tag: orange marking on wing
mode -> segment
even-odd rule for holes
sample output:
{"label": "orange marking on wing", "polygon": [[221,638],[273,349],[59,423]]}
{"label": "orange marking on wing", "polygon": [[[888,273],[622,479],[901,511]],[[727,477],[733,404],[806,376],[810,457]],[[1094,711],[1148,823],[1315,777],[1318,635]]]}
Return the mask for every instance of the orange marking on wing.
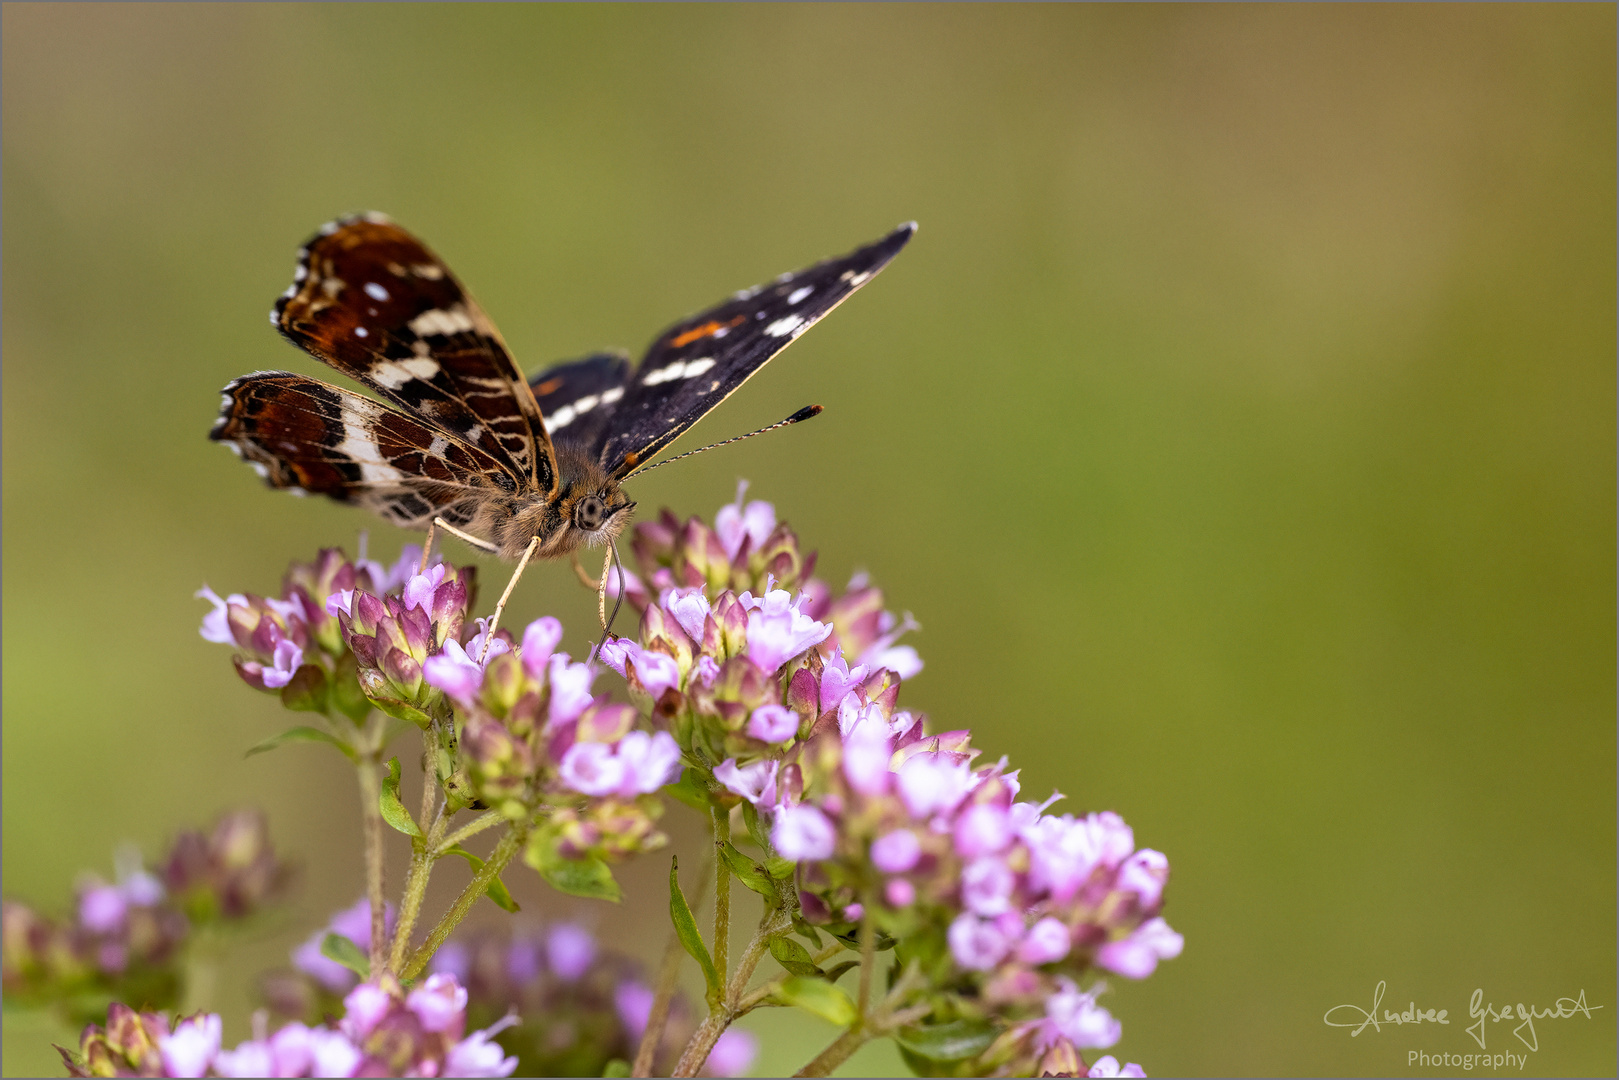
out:
{"label": "orange marking on wing", "polygon": [[562,377],[557,377],[544,381],[534,388],[535,396],[545,396],[554,392],[562,385],[563,381]]}
{"label": "orange marking on wing", "polygon": [[670,348],[679,348],[701,338],[711,336],[718,330],[732,328],[745,320],[742,316],[737,316],[728,322],[722,323],[715,321],[710,321],[676,336],[669,343]]}

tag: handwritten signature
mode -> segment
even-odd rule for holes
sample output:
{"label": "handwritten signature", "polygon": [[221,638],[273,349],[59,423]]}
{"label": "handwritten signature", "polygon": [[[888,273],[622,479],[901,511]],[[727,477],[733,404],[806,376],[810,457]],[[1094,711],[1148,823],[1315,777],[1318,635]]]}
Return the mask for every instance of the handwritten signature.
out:
{"label": "handwritten signature", "polygon": [[[1328,1026],[1341,1027],[1352,1027],[1351,1037],[1357,1036],[1369,1025],[1379,1032],[1382,1024],[1398,1025],[1428,1023],[1449,1024],[1448,1010],[1418,1009],[1413,1002],[1409,1003],[1408,1008],[1398,1013],[1385,1009],[1380,1020],[1377,1014],[1386,990],[1386,981],[1380,981],[1376,986],[1370,1010],[1363,1010],[1352,1004],[1337,1005],[1328,1010],[1323,1019]],[[1333,1015],[1340,1012],[1352,1013],[1352,1019],[1334,1021]],[[1358,1025],[1353,1017],[1359,1017]]]}
{"label": "handwritten signature", "polygon": [[1512,1031],[1531,1051],[1538,1050],[1538,1038],[1534,1025],[1534,1020],[1567,1018],[1579,1014],[1591,1020],[1591,1010],[1603,1007],[1587,1005],[1583,988],[1576,998],[1560,997],[1551,1008],[1543,1009],[1518,1003],[1503,1005],[1498,1011],[1492,1003],[1483,1003],[1483,989],[1473,991],[1469,1005],[1469,1015],[1478,1020],[1465,1031],[1474,1037],[1481,1049],[1486,1048],[1486,1023],[1492,1021],[1498,1023],[1512,1018],[1522,1021]]}

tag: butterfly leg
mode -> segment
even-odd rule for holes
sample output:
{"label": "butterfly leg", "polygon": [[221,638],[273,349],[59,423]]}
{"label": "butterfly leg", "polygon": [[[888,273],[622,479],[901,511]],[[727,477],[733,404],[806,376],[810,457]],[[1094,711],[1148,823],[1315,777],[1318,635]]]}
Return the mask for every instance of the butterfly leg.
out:
{"label": "butterfly leg", "polygon": [[502,594],[487,628],[484,641],[476,662],[481,665],[487,655],[504,608],[519,579],[540,542],[540,536],[535,536],[526,549],[505,589]]}
{"label": "butterfly leg", "polygon": [[599,590],[601,586],[598,580],[589,576],[580,563],[576,552],[571,556],[574,573],[585,587],[593,591]]}
{"label": "butterfly leg", "polygon": [[424,575],[429,564],[434,540],[437,521],[429,522],[427,530],[418,571],[418,575]]}
{"label": "butterfly leg", "polygon": [[[441,517],[436,517],[433,521],[432,525],[442,528],[476,548],[487,553],[495,553],[499,551],[498,546],[490,542],[473,536],[451,525]],[[431,530],[429,536],[429,545],[431,541]]]}

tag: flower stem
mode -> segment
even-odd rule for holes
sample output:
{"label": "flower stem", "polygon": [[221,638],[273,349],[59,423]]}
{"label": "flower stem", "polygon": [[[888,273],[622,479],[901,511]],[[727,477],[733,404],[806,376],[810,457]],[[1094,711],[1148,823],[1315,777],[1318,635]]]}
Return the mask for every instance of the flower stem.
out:
{"label": "flower stem", "polygon": [[694,1077],[700,1071],[713,1047],[732,1019],[721,1005],[719,1011],[710,1014],[696,1030],[670,1075],[674,1077]]}
{"label": "flower stem", "polygon": [[836,1068],[842,1064],[872,1036],[860,1021],[854,1024],[793,1076],[800,1077],[827,1077]]}
{"label": "flower stem", "polygon": [[[402,964],[425,896],[426,888],[447,821],[441,810],[433,819],[425,839],[416,843],[407,877],[389,963],[389,970],[397,975]],[[423,821],[427,818],[429,799],[424,796]]]}
{"label": "flower stem", "polygon": [[639,1046],[631,1072],[632,1077],[651,1077],[657,1050],[662,1043],[678,978],[681,961],[684,952],[677,935],[671,933],[662,961],[654,1000],[646,1028]]}
{"label": "flower stem", "polygon": [[488,828],[501,823],[504,819],[498,811],[491,810],[482,815],[440,840],[434,850],[437,855],[446,854],[451,848]]}
{"label": "flower stem", "polygon": [[711,809],[714,832],[716,885],[713,945],[713,961],[723,987],[728,979],[728,947],[730,916],[730,877],[727,864],[723,855],[723,849],[730,839],[730,818],[728,809],[714,804]]}
{"label": "flower stem", "polygon": [[874,918],[875,906],[872,891],[868,889],[865,898],[860,929],[860,940],[861,948],[857,1006],[859,1015],[863,1017],[868,1015],[870,1003],[870,992],[876,952],[876,930]]}
{"label": "flower stem", "polygon": [[379,775],[381,751],[379,747],[363,755],[357,767],[362,809],[367,894],[371,913],[371,929],[369,947],[370,972],[381,972],[384,959],[386,930],[385,921],[383,823],[380,805],[380,786]]}
{"label": "flower stem", "polygon": [[432,930],[422,945],[415,950],[399,975],[402,980],[414,979],[423,970],[430,959],[468,912],[473,904],[525,844],[531,825],[526,819],[510,826],[482,867],[478,870],[450,909]]}

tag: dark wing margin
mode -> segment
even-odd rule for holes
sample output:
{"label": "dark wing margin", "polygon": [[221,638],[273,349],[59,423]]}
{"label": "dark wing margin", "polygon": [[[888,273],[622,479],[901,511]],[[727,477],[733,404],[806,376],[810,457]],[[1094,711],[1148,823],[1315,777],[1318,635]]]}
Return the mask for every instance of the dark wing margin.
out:
{"label": "dark wing margin", "polygon": [[614,407],[622,398],[631,370],[630,357],[621,353],[598,353],[582,359],[557,364],[530,377],[530,386],[543,414],[547,431],[557,445],[577,448],[592,460],[598,459],[609,429]]}
{"label": "dark wing margin", "polygon": [[624,477],[670,443],[731,394],[767,362],[881,271],[915,234],[915,223],[906,223],[878,242],[850,253],[780,277],[773,282],[736,294],[732,299],[670,327],[652,344],[613,412],[610,431],[599,460],[616,477]]}
{"label": "dark wing margin", "polygon": [[371,510],[400,526],[422,529],[436,514],[459,526],[469,523],[482,501],[516,492],[516,484],[508,469],[487,454],[412,417],[358,394],[292,372],[261,372],[238,379],[224,387],[221,414],[208,437],[236,451],[272,487],[300,494],[317,493]]}
{"label": "dark wing margin", "polygon": [[479,449],[549,498],[557,483],[554,455],[533,395],[494,326],[441,260],[420,241],[382,215],[367,214],[329,223],[302,248],[294,282],[272,311],[272,321],[287,338],[337,370],[372,389],[441,432]]}

